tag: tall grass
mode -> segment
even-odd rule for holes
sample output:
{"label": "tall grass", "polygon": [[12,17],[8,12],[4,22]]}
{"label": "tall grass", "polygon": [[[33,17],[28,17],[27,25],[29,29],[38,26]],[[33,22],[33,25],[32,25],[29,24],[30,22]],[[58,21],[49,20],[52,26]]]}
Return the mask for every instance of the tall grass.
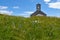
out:
{"label": "tall grass", "polygon": [[43,17],[45,16],[41,17],[34,17],[26,18],[22,17],[10,16],[4,15],[0,15],[0,40],[60,40],[60,18],[54,17]]}

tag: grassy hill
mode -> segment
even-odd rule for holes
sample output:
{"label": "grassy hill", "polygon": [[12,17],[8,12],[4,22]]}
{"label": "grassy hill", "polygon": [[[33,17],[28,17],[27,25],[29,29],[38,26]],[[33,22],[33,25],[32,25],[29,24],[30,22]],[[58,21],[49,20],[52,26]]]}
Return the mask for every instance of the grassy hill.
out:
{"label": "grassy hill", "polygon": [[27,18],[15,16],[1,15],[0,16],[0,40],[60,40],[60,18],[54,17],[43,17],[45,16],[41,17],[33,17]]}

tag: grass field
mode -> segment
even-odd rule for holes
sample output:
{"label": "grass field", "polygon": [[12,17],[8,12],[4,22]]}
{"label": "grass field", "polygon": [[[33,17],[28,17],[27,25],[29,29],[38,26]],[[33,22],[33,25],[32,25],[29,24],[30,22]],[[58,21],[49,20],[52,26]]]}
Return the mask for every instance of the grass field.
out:
{"label": "grass field", "polygon": [[0,40],[60,40],[60,18],[56,17],[44,17],[46,16],[38,17],[33,17],[27,18],[16,16],[0,15]]}

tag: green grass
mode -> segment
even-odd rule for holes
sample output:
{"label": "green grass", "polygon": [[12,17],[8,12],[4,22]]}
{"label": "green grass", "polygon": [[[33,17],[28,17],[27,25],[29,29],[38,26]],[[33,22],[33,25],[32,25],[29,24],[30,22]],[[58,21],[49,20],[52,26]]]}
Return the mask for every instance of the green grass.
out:
{"label": "green grass", "polygon": [[27,18],[16,16],[0,15],[0,40],[60,40],[60,18],[54,17],[44,17],[46,16],[40,17],[33,17]]}

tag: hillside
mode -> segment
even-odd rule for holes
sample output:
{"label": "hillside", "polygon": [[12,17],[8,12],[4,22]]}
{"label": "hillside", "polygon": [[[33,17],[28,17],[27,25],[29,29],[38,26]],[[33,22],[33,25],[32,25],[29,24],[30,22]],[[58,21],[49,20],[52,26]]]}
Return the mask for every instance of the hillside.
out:
{"label": "hillside", "polygon": [[45,16],[41,17],[33,17],[27,18],[15,16],[1,15],[0,16],[0,40],[60,40],[60,18],[54,17],[43,17]]}

